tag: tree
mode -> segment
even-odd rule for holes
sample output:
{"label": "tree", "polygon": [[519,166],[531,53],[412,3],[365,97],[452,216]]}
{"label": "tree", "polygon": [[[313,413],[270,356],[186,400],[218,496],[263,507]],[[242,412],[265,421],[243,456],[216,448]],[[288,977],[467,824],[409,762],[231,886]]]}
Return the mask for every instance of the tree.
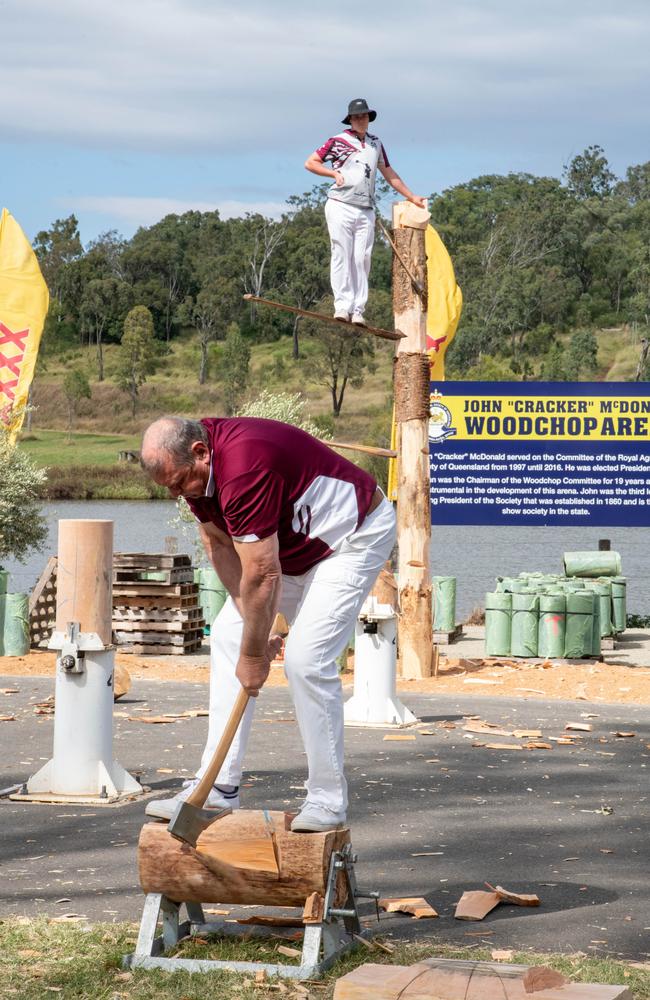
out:
{"label": "tree", "polygon": [[47,477],[45,470],[39,469],[26,454],[10,443],[7,433],[0,428],[0,562],[12,557],[23,563],[30,550],[42,551],[47,535],[47,523],[43,515],[39,498],[40,489]]}
{"label": "tree", "polygon": [[202,386],[207,381],[208,369],[209,347],[212,342],[223,337],[228,329],[229,316],[236,305],[238,297],[236,285],[232,279],[220,274],[213,276],[209,274],[195,298],[188,297],[178,313],[181,320],[194,326],[198,334],[200,350],[199,382]]}
{"label": "tree", "polygon": [[225,410],[228,415],[232,415],[240,398],[248,383],[251,352],[250,348],[243,337],[237,324],[233,323],[229,327],[222,353],[220,369],[224,385]]}
{"label": "tree", "polygon": [[306,413],[306,400],[298,393],[273,393],[265,389],[256,397],[237,410],[237,416],[254,417],[275,420],[294,425],[318,438],[327,438],[332,436],[328,432],[321,429]]}
{"label": "tree", "polygon": [[611,171],[603,149],[598,145],[591,145],[573,159],[564,169],[564,175],[569,189],[578,199],[603,198],[609,195],[616,180],[616,175]]}
{"label": "tree", "polygon": [[71,263],[83,256],[83,249],[78,229],[78,221],[73,214],[65,219],[57,219],[48,230],[41,231],[36,235],[33,246],[45,280],[52,297],[57,300],[60,305],[63,301],[66,283],[66,273]]}
{"label": "tree", "polygon": [[132,301],[132,289],[127,283],[114,277],[96,278],[88,282],[84,290],[81,305],[82,328],[88,332],[89,344],[93,338],[96,344],[97,376],[99,382],[104,381],[104,368],[103,345],[105,333],[112,329],[116,330],[118,325],[124,321],[124,316]]}
{"label": "tree", "polygon": [[90,385],[86,376],[80,369],[75,368],[68,371],[65,376],[63,382],[63,390],[68,406],[68,440],[71,440],[74,421],[80,401],[85,398],[90,400],[91,396],[91,390]]}
{"label": "tree", "polygon": [[280,223],[259,215],[249,216],[248,220],[252,227],[252,238],[246,261],[246,269],[243,283],[246,292],[259,297],[262,292],[265,271],[273,255],[278,247],[283,241],[288,222],[286,218]]}
{"label": "tree", "polygon": [[[313,350],[309,358],[315,383],[324,385],[330,390],[333,417],[339,417],[347,387],[360,388],[363,384],[366,372],[376,371],[374,341],[370,335],[350,330],[343,325],[319,324],[309,321],[308,328],[313,337]],[[319,304],[320,312],[332,308],[332,300],[329,296]],[[369,302],[368,321],[372,323],[372,302]]]}
{"label": "tree", "polygon": [[126,316],[121,344],[120,353],[115,379],[118,386],[130,395],[132,408],[132,417],[135,418],[139,389],[147,380],[147,376],[155,370],[155,346],[153,318],[149,309],[144,306],[135,306]]}
{"label": "tree", "polygon": [[567,378],[574,381],[591,378],[597,374],[598,368],[597,356],[598,350],[598,344],[593,331],[586,329],[576,331],[572,336],[564,356],[564,368]]}
{"label": "tree", "polygon": [[[296,209],[290,217],[290,223],[287,229],[284,244],[284,281],[283,294],[290,304],[306,310],[312,309],[326,294],[329,288],[330,245],[322,208],[313,204],[308,195],[301,199],[290,199]],[[299,358],[299,346],[298,331],[301,318],[296,316],[293,322],[293,359]]]}

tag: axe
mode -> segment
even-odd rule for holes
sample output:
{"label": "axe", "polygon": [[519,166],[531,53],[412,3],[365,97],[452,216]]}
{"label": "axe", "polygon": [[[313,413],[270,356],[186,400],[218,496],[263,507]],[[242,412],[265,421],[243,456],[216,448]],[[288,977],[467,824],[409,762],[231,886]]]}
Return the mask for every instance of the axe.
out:
{"label": "axe", "polygon": [[[215,752],[204,774],[185,801],[179,803],[170,819],[167,829],[172,836],[195,847],[199,836],[207,826],[232,812],[230,808],[219,810],[202,808],[222,766],[251,697],[243,687],[239,692],[227,723]],[[281,615],[276,615],[271,632],[273,634],[285,636],[288,630],[285,621]]]}

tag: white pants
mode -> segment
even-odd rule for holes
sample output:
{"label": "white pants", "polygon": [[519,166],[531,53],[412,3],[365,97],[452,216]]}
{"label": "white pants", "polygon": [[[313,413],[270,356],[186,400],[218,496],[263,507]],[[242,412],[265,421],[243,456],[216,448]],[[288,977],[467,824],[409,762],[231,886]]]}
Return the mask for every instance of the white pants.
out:
{"label": "white pants", "polygon": [[368,297],[368,280],[375,229],[375,214],[373,208],[362,208],[328,198],[324,209],[331,242],[331,267],[330,274],[335,311],[341,310],[350,314],[357,312],[363,315]]}
{"label": "white pants", "polygon": [[[343,708],[342,689],[336,661],[348,642],[359,610],[393,547],[395,538],[395,515],[391,504],[385,498],[340,549],[299,577],[283,576],[280,609],[292,627],[285,645],[285,669],[307,758],[308,780],[306,785],[308,801],[342,814],[347,809],[347,785],[343,771]],[[235,672],[242,638],[242,619],[233,601],[229,597],[211,628],[211,662],[209,732],[198,775],[202,775],[214,752],[240,688]],[[240,785],[244,755],[253,717],[256,699],[251,700],[217,780],[218,785]]]}

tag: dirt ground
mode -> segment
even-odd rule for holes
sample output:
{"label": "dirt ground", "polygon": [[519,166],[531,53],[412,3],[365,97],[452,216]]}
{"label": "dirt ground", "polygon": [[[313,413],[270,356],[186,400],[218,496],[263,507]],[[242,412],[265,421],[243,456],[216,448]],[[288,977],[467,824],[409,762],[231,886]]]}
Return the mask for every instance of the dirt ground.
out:
{"label": "dirt ground", "polygon": [[[650,704],[650,667],[608,662],[560,663],[546,662],[542,664],[523,660],[486,660],[453,656],[440,656],[438,676],[416,681],[398,680],[398,690],[402,692],[471,694],[484,696],[581,700],[590,702]],[[116,662],[126,667],[133,678],[169,681],[207,683],[209,679],[208,656],[135,656],[117,653]],[[33,650],[26,657],[0,657],[0,675],[19,676],[54,675],[56,657],[54,652]],[[285,686],[286,680],[281,665],[275,665],[266,684],[270,686]],[[352,655],[342,679],[345,684],[353,684],[353,659]]]}

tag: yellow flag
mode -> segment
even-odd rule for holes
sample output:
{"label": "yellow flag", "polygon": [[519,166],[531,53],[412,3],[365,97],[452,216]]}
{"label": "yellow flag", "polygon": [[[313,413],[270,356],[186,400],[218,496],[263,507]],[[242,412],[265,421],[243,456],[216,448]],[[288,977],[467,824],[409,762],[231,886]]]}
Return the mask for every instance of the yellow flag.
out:
{"label": "yellow flag", "polygon": [[49,302],[49,294],[36,257],[23,231],[9,212],[3,208],[0,218],[0,421],[8,433],[10,440],[14,441],[22,425],[30,385],[32,381],[38,349]]}
{"label": "yellow flag", "polygon": [[[425,245],[427,260],[427,285],[428,301],[426,335],[426,347],[430,362],[431,380],[444,380],[445,376],[444,364],[445,354],[456,332],[462,309],[462,292],[456,281],[452,262],[448,252],[436,230],[430,224],[425,231]],[[391,500],[397,500],[397,462],[392,458],[389,463],[388,495]],[[391,448],[397,449],[397,430],[393,412],[393,419],[391,435]]]}

